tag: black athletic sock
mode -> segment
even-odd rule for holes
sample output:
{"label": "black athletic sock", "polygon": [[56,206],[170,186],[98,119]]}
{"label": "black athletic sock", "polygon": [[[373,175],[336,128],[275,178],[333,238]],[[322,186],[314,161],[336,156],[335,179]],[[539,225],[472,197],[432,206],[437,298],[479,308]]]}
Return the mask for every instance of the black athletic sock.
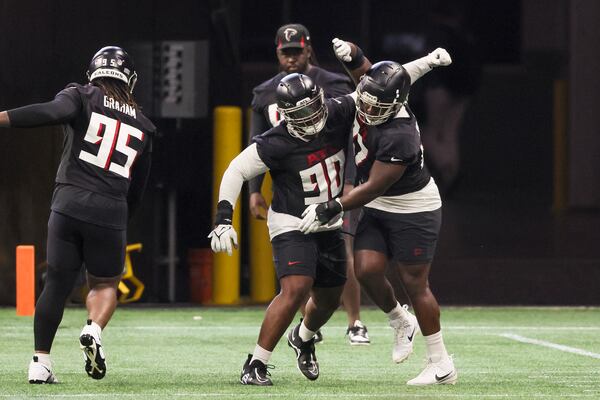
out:
{"label": "black athletic sock", "polygon": [[34,319],[35,350],[50,352],[51,347],[58,327],[62,319],[66,301],[72,290],[79,274],[79,270],[61,270],[51,266],[48,266],[47,276],[44,288],[36,304]]}

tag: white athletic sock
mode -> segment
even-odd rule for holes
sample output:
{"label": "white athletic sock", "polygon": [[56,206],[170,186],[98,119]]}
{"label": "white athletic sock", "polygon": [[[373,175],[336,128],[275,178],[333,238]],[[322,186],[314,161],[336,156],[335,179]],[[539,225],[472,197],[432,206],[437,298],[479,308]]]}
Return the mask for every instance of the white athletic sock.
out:
{"label": "white athletic sock", "polygon": [[439,362],[443,358],[447,356],[447,352],[444,344],[441,330],[438,332],[424,337],[426,343],[426,347],[427,357],[433,362]]}
{"label": "white athletic sock", "polygon": [[261,361],[264,365],[268,364],[272,354],[272,351],[269,351],[263,348],[257,344],[255,347],[252,358],[250,362],[257,360]]}
{"label": "white athletic sock", "polygon": [[404,309],[398,301],[396,305],[390,312],[386,313],[390,321],[397,320],[399,319],[404,320],[405,318],[405,311]]}
{"label": "white athletic sock", "polygon": [[52,364],[51,361],[50,354],[44,353],[40,353],[36,352],[35,351],[34,356],[38,358],[38,362],[44,365],[49,368],[51,368]]}
{"label": "white athletic sock", "polygon": [[99,338],[101,335],[102,329],[96,322],[92,321],[90,325],[96,332]]}
{"label": "white athletic sock", "polygon": [[300,326],[298,335],[303,340],[301,341],[306,342],[313,338],[316,332],[314,331],[309,330],[305,325],[305,324],[303,320]]}

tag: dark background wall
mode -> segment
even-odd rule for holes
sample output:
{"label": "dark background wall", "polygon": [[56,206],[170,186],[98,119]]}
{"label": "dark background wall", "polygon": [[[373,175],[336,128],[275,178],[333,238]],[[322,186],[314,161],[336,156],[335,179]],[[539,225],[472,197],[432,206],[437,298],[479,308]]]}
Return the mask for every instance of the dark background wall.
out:
{"label": "dark background wall", "polygon": [[[207,95],[211,107],[220,104],[249,105],[252,87],[277,72],[273,41],[276,28],[286,22],[301,22],[309,28],[319,62],[328,69],[341,70],[330,49],[331,38],[337,36],[359,43],[372,60],[391,58],[403,63],[420,54],[417,45],[431,25],[431,13],[445,3],[456,3],[464,12],[464,28],[474,36],[482,74],[462,125],[461,146],[463,153],[460,179],[455,191],[445,199],[444,223],[431,280],[441,301],[455,303],[600,304],[597,286],[600,262],[596,251],[599,199],[592,194],[600,191],[592,173],[568,189],[571,201],[561,213],[553,213],[554,81],[576,76],[582,62],[572,49],[593,49],[599,32],[588,22],[598,11],[592,0],[563,0],[551,2],[532,0],[485,1],[468,0],[441,2],[436,0],[376,1],[240,1],[129,2],[110,0],[90,8],[85,2],[69,1],[42,3],[0,0],[0,110],[50,99],[70,81],[82,82],[91,55],[103,45],[112,44],[135,47],[137,43],[170,40],[208,40],[210,47],[209,91]],[[211,170],[212,126],[210,116],[185,120],[155,119],[160,132],[156,142],[154,167],[145,203],[129,229],[129,242],[143,241],[145,250],[135,258],[137,273],[148,286],[144,301],[166,301],[167,193],[177,195],[177,301],[189,300],[186,256],[188,248],[207,247],[211,221]],[[28,130],[1,130],[0,138],[0,304],[14,304],[14,247],[20,243],[35,243],[38,262],[45,259],[46,224],[54,177],[63,141],[54,127]],[[568,131],[572,146],[584,155],[585,165],[572,153],[566,172],[579,178],[581,171],[598,171],[600,157],[592,150],[599,146],[598,121],[588,114],[586,120]],[[593,75],[588,82],[570,86],[570,101],[577,101],[577,109],[597,109],[597,94],[581,98],[577,87],[593,86]],[[419,118],[426,118],[419,106],[419,82],[410,97]],[[243,293],[247,293],[247,273],[242,273]],[[148,60],[132,51],[139,65]]]}
{"label": "dark background wall", "polygon": [[[130,43],[153,42],[164,40],[208,40],[211,29],[211,14],[221,6],[207,2],[170,2],[150,1],[142,3],[109,0],[100,7],[79,1],[67,1],[35,4],[31,2],[0,1],[0,34],[5,38],[0,44],[3,61],[0,66],[0,109],[7,109],[30,103],[48,101],[69,82],[85,82],[85,72],[91,56],[101,47],[113,44],[125,46]],[[172,189],[180,192],[180,228],[184,247],[198,237],[205,238],[204,229],[198,234],[196,227],[210,225],[209,205],[210,193],[206,193],[204,185],[210,184],[210,155],[211,141],[209,119],[183,120],[177,128],[174,120],[154,120],[161,131],[156,139],[152,177],[145,203],[133,222],[129,234],[129,242],[143,241],[145,248],[136,260],[140,265],[140,275],[149,285],[148,295],[157,301],[164,297],[165,286],[160,284],[165,268],[157,262],[166,251],[164,214],[166,193]],[[0,280],[0,304],[14,303],[14,248],[19,243],[36,244],[36,258],[41,273],[45,256],[46,224],[56,168],[60,159],[62,139],[56,128],[48,127],[29,130],[1,130],[0,141],[3,150],[0,161],[0,267],[3,276]],[[153,79],[142,75],[140,81]]]}

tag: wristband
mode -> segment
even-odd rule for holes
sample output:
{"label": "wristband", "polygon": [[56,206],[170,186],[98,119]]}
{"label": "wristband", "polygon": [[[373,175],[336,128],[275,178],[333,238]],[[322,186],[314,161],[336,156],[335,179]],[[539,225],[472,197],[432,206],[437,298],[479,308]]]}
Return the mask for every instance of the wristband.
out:
{"label": "wristband", "polygon": [[217,211],[215,219],[215,225],[232,225],[233,207],[227,200],[221,200],[217,205]]}
{"label": "wristband", "polygon": [[344,62],[345,65],[351,70],[353,70],[359,68],[363,63],[365,58],[363,53],[360,47],[356,46],[356,54],[351,58],[353,59],[349,62]]}

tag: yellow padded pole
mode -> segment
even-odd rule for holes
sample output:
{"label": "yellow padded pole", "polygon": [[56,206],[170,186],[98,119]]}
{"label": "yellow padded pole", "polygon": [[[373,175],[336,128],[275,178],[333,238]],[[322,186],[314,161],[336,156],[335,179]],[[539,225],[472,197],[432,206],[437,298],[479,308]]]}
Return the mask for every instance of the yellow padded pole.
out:
{"label": "yellow padded pole", "polygon": [[[276,277],[267,225],[265,220],[259,220],[250,215],[248,216],[250,228],[249,231],[250,252],[249,250],[250,264],[250,289],[251,301],[259,303],[266,303],[272,300],[275,295],[276,287]],[[270,204],[272,200],[272,181],[269,173],[266,173],[262,188],[262,193],[267,203]]]}
{"label": "yellow padded pole", "polygon": [[[229,164],[241,151],[242,139],[242,115],[241,108],[233,106],[219,106],[214,109],[213,118],[213,216],[216,211],[220,183],[223,175]],[[213,270],[213,304],[227,305],[239,303],[240,293],[240,250],[234,250],[232,256],[228,256],[227,253],[218,253],[214,255]],[[241,243],[241,211],[239,200],[234,208],[233,226],[237,233],[239,243]]]}

